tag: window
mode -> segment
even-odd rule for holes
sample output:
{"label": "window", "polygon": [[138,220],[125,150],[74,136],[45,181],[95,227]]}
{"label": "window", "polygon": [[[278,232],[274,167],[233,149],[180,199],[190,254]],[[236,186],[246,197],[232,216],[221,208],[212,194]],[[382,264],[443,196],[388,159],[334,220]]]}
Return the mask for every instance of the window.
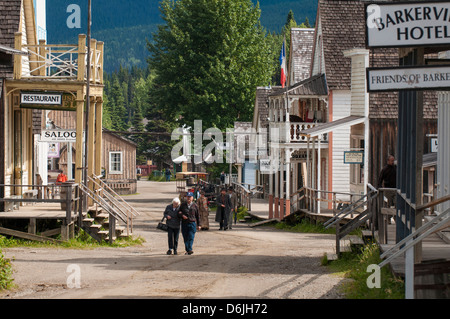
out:
{"label": "window", "polygon": [[[364,165],[363,163],[361,164],[350,164],[350,177],[351,183],[356,184],[363,184],[364,182]],[[364,151],[365,144],[364,141],[364,137],[360,136],[355,136],[351,138],[351,150],[356,151]]]}
{"label": "window", "polygon": [[110,152],[109,155],[109,174],[122,174],[123,168],[122,152]]}

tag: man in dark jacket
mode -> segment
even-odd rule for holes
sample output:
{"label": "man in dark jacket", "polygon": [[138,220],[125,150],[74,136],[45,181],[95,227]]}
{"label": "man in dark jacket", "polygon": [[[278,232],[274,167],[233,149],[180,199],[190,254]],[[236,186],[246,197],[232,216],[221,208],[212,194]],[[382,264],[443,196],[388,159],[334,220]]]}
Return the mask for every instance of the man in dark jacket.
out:
{"label": "man in dark jacket", "polygon": [[231,203],[230,196],[226,193],[226,189],[221,189],[221,195],[220,193],[216,200],[217,206],[215,222],[219,222],[220,226],[220,230],[227,230],[228,228],[228,222],[229,216],[231,209]]}
{"label": "man in dark jacket", "polygon": [[176,254],[177,256],[178,238],[179,238],[180,224],[181,221],[179,217],[180,203],[179,198],[174,198],[171,204],[167,206],[164,212],[164,216],[167,220],[166,223],[168,227],[168,241],[169,249],[167,252],[168,255],[172,254],[172,249],[175,256]]}
{"label": "man in dark jacket", "polygon": [[[390,155],[388,157],[387,164],[382,170],[378,179],[378,188],[396,188],[396,169],[395,160],[394,156]],[[396,201],[396,195],[394,191],[385,191],[385,195],[388,199],[389,206],[395,205]]]}
{"label": "man in dark jacket", "polygon": [[181,227],[183,237],[185,245],[186,253],[184,254],[189,255],[193,254],[193,245],[196,231],[200,229],[200,225],[199,220],[199,212],[197,204],[193,200],[193,193],[188,191],[187,196],[187,201],[182,203],[180,207],[179,216],[182,222]]}

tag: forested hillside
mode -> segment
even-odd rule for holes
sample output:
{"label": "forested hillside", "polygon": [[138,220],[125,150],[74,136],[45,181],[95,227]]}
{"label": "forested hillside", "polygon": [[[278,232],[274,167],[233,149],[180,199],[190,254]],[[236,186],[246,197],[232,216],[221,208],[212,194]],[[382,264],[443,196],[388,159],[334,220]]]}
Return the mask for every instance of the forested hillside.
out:
{"label": "forested hillside", "polygon": [[[107,72],[117,71],[120,65],[127,67],[136,66],[141,68],[146,66],[146,61],[148,54],[146,42],[151,39],[151,35],[162,22],[159,9],[159,0],[136,0],[130,1],[108,0],[94,0],[92,4],[92,37],[105,42],[105,68]],[[49,43],[75,43],[78,34],[87,32],[87,1],[75,0],[47,0],[47,27]],[[285,23],[288,12],[292,10],[298,22],[303,22],[307,16],[312,25],[315,20],[317,0],[303,0],[299,1],[279,0],[260,0],[261,14],[261,24],[270,32],[279,32]],[[67,20],[71,13],[66,10],[70,4],[78,4],[81,9],[81,29],[68,29]],[[253,0],[254,4],[258,1]]]}

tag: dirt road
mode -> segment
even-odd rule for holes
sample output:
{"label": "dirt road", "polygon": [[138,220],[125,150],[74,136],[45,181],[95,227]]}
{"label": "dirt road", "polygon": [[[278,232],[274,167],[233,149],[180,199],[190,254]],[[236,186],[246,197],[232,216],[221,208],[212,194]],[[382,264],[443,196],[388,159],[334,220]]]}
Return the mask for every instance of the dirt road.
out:
{"label": "dirt road", "polygon": [[[176,196],[174,183],[161,183],[141,181],[138,186],[139,195],[127,196],[127,200],[141,212],[141,216],[136,220],[134,233],[143,237],[147,241],[141,246],[122,248],[73,249],[27,248],[4,249],[5,256],[13,260],[15,282],[18,288],[1,296],[5,298],[60,298],[64,299],[91,298],[280,298],[285,299],[340,298],[338,287],[342,279],[328,273],[326,268],[319,264],[324,253],[333,251],[334,235],[303,234],[284,232],[265,227],[253,229],[241,224],[228,231],[219,231],[211,215],[211,230],[197,232],[194,245],[194,254],[190,256],[183,255],[183,240],[180,234],[179,256],[167,256],[167,233],[157,230],[156,225],[161,218],[163,209]],[[80,278],[79,288],[68,288],[78,282],[73,278]]]}

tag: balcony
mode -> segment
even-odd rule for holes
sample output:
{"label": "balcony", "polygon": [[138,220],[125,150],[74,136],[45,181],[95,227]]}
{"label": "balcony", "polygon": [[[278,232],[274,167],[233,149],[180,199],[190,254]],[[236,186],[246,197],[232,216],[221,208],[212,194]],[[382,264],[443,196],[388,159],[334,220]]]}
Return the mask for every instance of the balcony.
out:
{"label": "balcony", "polygon": [[25,52],[29,56],[16,56],[14,62],[14,76],[15,80],[19,80],[23,79],[28,80],[45,80],[60,80],[84,82],[87,80],[87,67],[91,67],[90,78],[90,82],[94,84],[103,84],[103,65],[104,43],[91,39],[91,52],[88,63],[86,40],[86,35],[79,35],[78,44],[46,44],[44,40],[40,40],[38,45],[26,45],[22,44],[22,33],[15,33],[15,49]]}
{"label": "balcony", "polygon": [[[300,134],[302,131],[308,129],[323,125],[325,123],[301,122],[291,122],[287,123],[283,122],[271,122],[270,125],[271,134],[270,141],[273,142],[277,142],[277,136],[276,131],[278,130],[279,134],[279,138],[278,142],[283,143],[307,143],[307,137]],[[328,135],[324,133],[321,137],[321,142],[328,143]]]}

